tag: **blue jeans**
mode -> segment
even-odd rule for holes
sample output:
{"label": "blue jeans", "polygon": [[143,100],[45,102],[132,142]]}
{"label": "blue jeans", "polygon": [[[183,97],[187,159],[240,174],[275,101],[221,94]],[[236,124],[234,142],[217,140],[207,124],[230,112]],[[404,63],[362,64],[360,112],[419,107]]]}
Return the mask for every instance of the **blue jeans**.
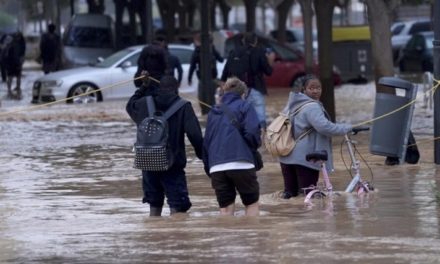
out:
{"label": "blue jeans", "polygon": [[262,128],[266,128],[266,112],[265,105],[266,107],[265,97],[262,93],[257,90],[253,88],[250,88],[249,91],[250,91],[246,100],[253,106],[256,111],[258,119],[260,123],[260,127]]}
{"label": "blue jeans", "polygon": [[178,212],[185,212],[189,210],[192,205],[190,201],[188,191],[185,173],[184,169],[173,169],[161,172],[142,171],[142,185],[144,194],[143,201],[145,203],[149,203],[153,207],[163,207],[165,195],[167,198],[167,202],[170,208],[174,208]]}

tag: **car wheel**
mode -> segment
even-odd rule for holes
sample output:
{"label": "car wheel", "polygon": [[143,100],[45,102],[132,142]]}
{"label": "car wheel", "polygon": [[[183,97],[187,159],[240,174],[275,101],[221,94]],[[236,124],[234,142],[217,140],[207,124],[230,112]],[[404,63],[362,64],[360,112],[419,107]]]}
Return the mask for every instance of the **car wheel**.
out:
{"label": "car wheel", "polygon": [[[101,101],[102,101],[102,97],[99,91],[95,92],[92,92],[98,90],[98,89],[99,88],[92,84],[88,83],[79,83],[81,84],[77,84],[70,89],[68,94],[67,96],[68,98],[73,97],[75,97],[68,100],[67,99],[67,103],[95,103]],[[82,94],[86,94],[81,96],[78,96]]]}

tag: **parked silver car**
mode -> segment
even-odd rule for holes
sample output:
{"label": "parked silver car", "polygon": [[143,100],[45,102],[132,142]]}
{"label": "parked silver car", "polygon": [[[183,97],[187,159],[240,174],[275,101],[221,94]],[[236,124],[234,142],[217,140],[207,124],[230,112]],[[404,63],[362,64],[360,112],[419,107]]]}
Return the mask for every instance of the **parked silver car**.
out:
{"label": "parked silver car", "polygon": [[114,53],[115,49],[114,32],[112,19],[109,15],[93,14],[75,14],[69,23],[63,35],[63,68],[72,68],[89,65],[95,63],[99,57],[106,57]]}
{"label": "parked silver car", "polygon": [[[35,81],[33,87],[33,94],[32,103],[50,102],[89,92],[93,93],[68,100],[66,102],[83,103],[90,103],[114,99],[128,98],[133,94],[136,89],[132,80],[137,68],[137,61],[141,51],[144,46],[139,45],[127,48],[117,52],[93,66],[89,66],[59,71],[45,75]],[[197,91],[198,82],[197,77],[193,76],[193,81],[190,87],[187,82],[190,62],[194,47],[189,45],[169,44],[169,51],[180,59],[183,70],[183,77],[179,93],[187,93]],[[218,72],[222,72],[225,63],[217,63]],[[94,92],[99,89],[104,90]]]}
{"label": "parked silver car", "polygon": [[432,21],[427,19],[417,20],[401,22],[396,22],[392,25],[391,30],[392,35],[391,39],[393,55],[393,62],[397,62],[401,49],[405,46],[408,41],[413,35],[421,32],[432,31]]}

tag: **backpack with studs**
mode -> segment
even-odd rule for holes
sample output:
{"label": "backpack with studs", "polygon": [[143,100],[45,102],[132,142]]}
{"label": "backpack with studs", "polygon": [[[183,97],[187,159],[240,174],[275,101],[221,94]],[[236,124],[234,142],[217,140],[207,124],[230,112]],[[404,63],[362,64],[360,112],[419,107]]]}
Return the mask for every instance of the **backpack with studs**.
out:
{"label": "backpack with studs", "polygon": [[167,119],[188,102],[180,98],[170,106],[168,110],[164,112],[156,111],[154,100],[150,95],[146,97],[148,112],[148,116],[137,126],[137,139],[134,145],[135,156],[134,167],[138,169],[149,171],[166,171],[174,164],[174,156],[169,146],[168,139],[169,129]]}

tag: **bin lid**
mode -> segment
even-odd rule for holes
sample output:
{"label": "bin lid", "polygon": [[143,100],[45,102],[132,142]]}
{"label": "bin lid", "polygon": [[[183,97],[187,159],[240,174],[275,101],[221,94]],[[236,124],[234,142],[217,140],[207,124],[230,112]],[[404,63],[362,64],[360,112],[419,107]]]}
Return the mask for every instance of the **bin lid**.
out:
{"label": "bin lid", "polygon": [[406,90],[410,90],[413,88],[413,84],[411,82],[395,77],[383,77],[379,79],[378,84],[395,88],[405,89]]}
{"label": "bin lid", "polygon": [[346,26],[344,27],[333,27],[332,30],[332,38],[333,42],[354,41],[370,41],[371,35],[369,26]]}

